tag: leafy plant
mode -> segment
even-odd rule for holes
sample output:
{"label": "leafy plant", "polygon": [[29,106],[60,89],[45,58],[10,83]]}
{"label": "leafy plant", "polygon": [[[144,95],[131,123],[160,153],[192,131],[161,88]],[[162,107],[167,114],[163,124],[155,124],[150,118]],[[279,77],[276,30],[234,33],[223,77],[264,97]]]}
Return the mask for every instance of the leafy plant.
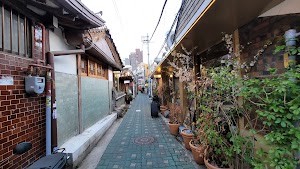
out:
{"label": "leafy plant", "polygon": [[242,136],[238,127],[237,126],[237,119],[242,116],[245,116],[246,112],[241,108],[239,107],[237,98],[240,91],[240,87],[242,80],[233,66],[236,63],[235,58],[231,58],[231,59],[224,61],[222,65],[210,68],[207,70],[206,77],[200,77],[199,81],[201,85],[198,91],[199,95],[199,108],[201,112],[197,121],[197,128],[203,130],[198,133],[198,142],[209,147],[208,148],[205,155],[213,165],[220,167],[230,167],[237,166],[240,161],[249,161],[253,145],[251,137]]}
{"label": "leafy plant", "polygon": [[[245,103],[251,104],[253,108],[263,122],[269,130],[264,137],[270,147],[270,150],[260,150],[256,152],[257,156],[252,163],[256,168],[264,168],[269,165],[271,168],[282,169],[293,169],[298,163],[298,159],[293,156],[300,151],[300,129],[299,125],[300,113],[300,88],[299,84],[300,72],[300,65],[289,68],[283,75],[276,75],[276,69],[271,69],[269,70],[273,76],[268,78],[257,79],[250,79],[245,81],[242,90],[241,96],[243,96],[247,102]],[[266,160],[260,160],[263,156]]]}
{"label": "leafy plant", "polygon": [[278,53],[282,51],[284,51],[288,53],[290,57],[291,56],[296,55],[300,55],[300,47],[293,46],[279,45],[278,47],[277,45],[274,51],[274,54]]}

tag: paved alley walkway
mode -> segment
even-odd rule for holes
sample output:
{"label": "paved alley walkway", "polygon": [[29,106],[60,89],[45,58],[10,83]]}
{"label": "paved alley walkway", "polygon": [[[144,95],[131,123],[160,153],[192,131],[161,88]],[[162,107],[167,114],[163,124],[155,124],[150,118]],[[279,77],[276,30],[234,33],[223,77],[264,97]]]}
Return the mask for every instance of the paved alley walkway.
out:
{"label": "paved alley walkway", "polygon": [[151,118],[150,109],[150,102],[148,96],[144,94],[139,94],[125,116],[117,131],[105,151],[96,169],[108,169],[121,168],[125,169],[130,168],[168,168],[173,169],[177,168],[190,169],[195,169],[190,157],[186,154],[186,150],[181,145],[170,133],[168,128],[165,123],[161,118]]}

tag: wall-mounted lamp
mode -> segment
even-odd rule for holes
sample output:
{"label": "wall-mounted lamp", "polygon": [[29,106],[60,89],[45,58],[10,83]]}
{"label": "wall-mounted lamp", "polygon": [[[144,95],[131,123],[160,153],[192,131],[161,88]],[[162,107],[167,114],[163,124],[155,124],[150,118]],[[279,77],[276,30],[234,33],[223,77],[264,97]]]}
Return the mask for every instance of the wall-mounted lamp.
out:
{"label": "wall-mounted lamp", "polygon": [[161,74],[157,74],[153,76],[155,77],[153,78],[159,78],[157,79],[161,78]]}
{"label": "wall-mounted lamp", "polygon": [[161,67],[158,67],[157,70],[158,73],[162,72],[161,71]]}
{"label": "wall-mounted lamp", "polygon": [[171,75],[168,77],[173,78],[173,74],[169,74]]}

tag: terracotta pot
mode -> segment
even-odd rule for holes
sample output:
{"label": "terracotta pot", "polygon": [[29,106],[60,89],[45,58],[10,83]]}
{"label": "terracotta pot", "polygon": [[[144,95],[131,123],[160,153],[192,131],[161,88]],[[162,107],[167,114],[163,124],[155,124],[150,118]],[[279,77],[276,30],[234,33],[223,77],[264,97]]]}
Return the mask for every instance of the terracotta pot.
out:
{"label": "terracotta pot", "polygon": [[221,168],[214,166],[208,162],[209,161],[205,158],[204,157],[204,162],[206,167],[208,168],[206,169],[231,169],[229,168]]}
{"label": "terracotta pot", "polygon": [[184,128],[186,129],[182,129],[181,134],[183,138],[185,146],[186,149],[191,150],[189,143],[193,137],[193,134],[191,133],[186,133],[185,131],[190,129]]}
{"label": "terracotta pot", "polygon": [[161,115],[162,114],[169,108],[165,106],[164,106],[160,106]]}
{"label": "terracotta pot", "polygon": [[177,136],[178,135],[179,127],[181,125],[177,124],[173,124],[169,123],[170,133],[175,136]]}
{"label": "terracotta pot", "polygon": [[166,106],[160,106],[160,109],[168,109],[168,107]]}
{"label": "terracotta pot", "polygon": [[[196,163],[199,164],[204,164],[204,152],[206,147],[204,146],[195,146],[192,144],[192,140],[190,140],[189,145],[192,151],[193,156]],[[199,155],[202,154],[202,156]]]}

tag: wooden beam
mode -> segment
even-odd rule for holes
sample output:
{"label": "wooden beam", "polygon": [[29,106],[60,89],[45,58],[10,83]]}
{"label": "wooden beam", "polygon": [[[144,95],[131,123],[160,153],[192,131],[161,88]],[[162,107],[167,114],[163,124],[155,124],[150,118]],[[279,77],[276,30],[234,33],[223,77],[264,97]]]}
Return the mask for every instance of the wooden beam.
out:
{"label": "wooden beam", "polygon": [[1,2],[5,5],[6,5],[15,10],[19,13],[20,13],[30,18],[31,19],[36,20],[40,18],[40,16],[32,11],[26,8],[26,3],[22,3],[21,1],[17,0],[0,0],[0,2]]}
{"label": "wooden beam", "polygon": [[70,55],[79,54],[83,54],[86,52],[84,50],[80,49],[75,49],[77,50],[73,50],[59,51],[51,51],[51,53],[55,56]]}

